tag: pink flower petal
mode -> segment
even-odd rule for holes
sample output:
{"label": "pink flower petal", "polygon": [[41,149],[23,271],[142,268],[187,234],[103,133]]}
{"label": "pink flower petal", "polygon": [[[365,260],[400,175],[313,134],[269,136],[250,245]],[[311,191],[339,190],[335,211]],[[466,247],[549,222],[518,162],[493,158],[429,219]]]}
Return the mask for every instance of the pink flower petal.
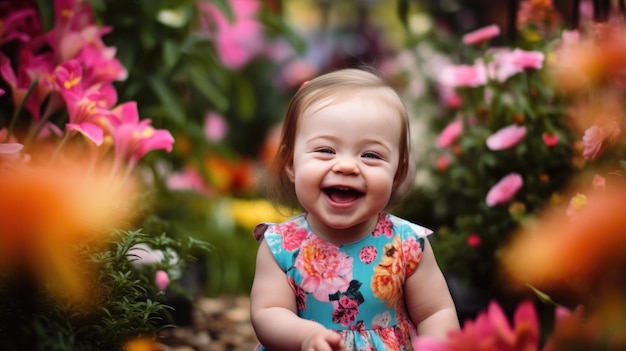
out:
{"label": "pink flower petal", "polygon": [[462,133],[463,129],[463,125],[461,120],[455,120],[448,124],[443,130],[439,136],[437,140],[437,146],[440,148],[445,148],[451,146],[459,137]]}
{"label": "pink flower petal", "polygon": [[508,202],[513,199],[518,190],[522,187],[523,183],[523,179],[518,173],[512,173],[502,178],[497,184],[492,187],[488,193],[486,198],[486,202],[489,207]]}
{"label": "pink flower petal", "polygon": [[510,125],[499,130],[495,133],[488,137],[486,141],[487,147],[491,150],[500,150],[509,148],[515,146],[520,143],[526,134],[526,128],[522,126],[514,125]]}
{"label": "pink flower petal", "polygon": [[465,44],[472,45],[476,45],[487,41],[499,35],[500,35],[500,27],[494,24],[476,30],[472,32],[465,34],[462,39]]}
{"label": "pink flower petal", "polygon": [[158,270],[155,275],[155,282],[158,288],[163,291],[164,290],[168,287],[170,280],[168,275],[167,272],[166,272],[162,270]]}
{"label": "pink flower petal", "polygon": [[228,126],[226,122],[223,117],[218,114],[213,112],[209,112],[205,117],[204,126],[204,133],[208,140],[219,141],[223,139],[226,135],[228,131]]}
{"label": "pink flower petal", "polygon": [[583,142],[583,151],[582,155],[584,159],[589,160],[595,160],[602,154],[603,150],[603,143],[607,136],[605,132],[598,126],[594,125],[586,130],[582,138]]}
{"label": "pink flower petal", "polygon": [[0,143],[0,156],[5,155],[10,155],[15,154],[22,150],[24,146],[22,145],[24,144],[16,143]]}

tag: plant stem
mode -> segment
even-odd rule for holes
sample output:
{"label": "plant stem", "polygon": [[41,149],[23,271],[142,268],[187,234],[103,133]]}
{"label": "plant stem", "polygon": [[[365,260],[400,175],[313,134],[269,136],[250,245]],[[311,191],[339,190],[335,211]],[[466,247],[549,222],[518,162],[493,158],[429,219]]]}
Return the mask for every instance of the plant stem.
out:
{"label": "plant stem", "polygon": [[69,131],[68,133],[66,133],[57,147],[50,161],[50,165],[51,165],[55,162],[64,146],[68,141],[70,137]]}
{"label": "plant stem", "polygon": [[30,85],[23,99],[21,100],[13,114],[8,130],[3,142],[8,142],[9,139],[14,130],[17,119],[24,107],[25,103],[38,83],[38,76]]}

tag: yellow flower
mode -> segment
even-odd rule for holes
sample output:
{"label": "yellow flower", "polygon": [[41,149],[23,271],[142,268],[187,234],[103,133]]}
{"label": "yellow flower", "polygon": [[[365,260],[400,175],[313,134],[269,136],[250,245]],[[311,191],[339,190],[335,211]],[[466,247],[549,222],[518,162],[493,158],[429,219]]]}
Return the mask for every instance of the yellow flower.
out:
{"label": "yellow flower", "polygon": [[254,229],[260,222],[268,222],[279,223],[290,217],[280,213],[289,213],[289,211],[285,209],[277,209],[269,202],[263,199],[255,199],[251,200],[239,199],[233,199],[231,202],[230,211],[232,216],[237,224],[245,228]]}

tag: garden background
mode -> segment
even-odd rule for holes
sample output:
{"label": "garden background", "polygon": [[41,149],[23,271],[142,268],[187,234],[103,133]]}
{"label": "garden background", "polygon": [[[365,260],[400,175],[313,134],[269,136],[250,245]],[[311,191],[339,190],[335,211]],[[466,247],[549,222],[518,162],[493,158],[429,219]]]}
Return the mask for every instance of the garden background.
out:
{"label": "garden background", "polygon": [[[618,331],[625,326],[623,251],[626,245],[624,158],[626,43],[623,1],[522,0],[496,2],[460,0],[435,1],[317,0],[39,0],[1,2],[0,8],[0,339],[9,349],[76,350],[150,349],[181,346],[196,350],[249,349],[251,340],[223,343],[214,329],[199,334],[197,310],[204,311],[203,323],[231,334],[227,320],[211,316],[216,305],[234,304],[240,314],[234,321],[246,325],[245,299],[251,287],[257,244],[251,233],[257,223],[281,221],[286,216],[264,199],[259,180],[276,149],[280,123],[292,94],[306,80],[340,67],[375,66],[401,95],[410,111],[417,172],[407,201],[396,214],[436,230],[430,239],[455,299],[461,322],[468,326],[447,345],[429,345],[434,350],[457,350],[453,340],[482,343],[474,349],[526,350],[531,349],[624,349],[626,342]],[[187,328],[195,336],[184,345],[176,333]]]}

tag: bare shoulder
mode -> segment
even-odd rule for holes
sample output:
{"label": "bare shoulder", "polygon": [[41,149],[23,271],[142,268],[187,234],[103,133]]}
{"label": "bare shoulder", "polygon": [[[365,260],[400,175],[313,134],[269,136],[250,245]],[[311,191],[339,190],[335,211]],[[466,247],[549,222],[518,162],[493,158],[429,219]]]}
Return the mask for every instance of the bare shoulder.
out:
{"label": "bare shoulder", "polygon": [[266,241],[262,239],[257,254],[255,272],[251,293],[251,310],[269,307],[284,307],[294,311],[296,310],[295,301],[295,296],[288,282],[287,276],[277,263]]}

